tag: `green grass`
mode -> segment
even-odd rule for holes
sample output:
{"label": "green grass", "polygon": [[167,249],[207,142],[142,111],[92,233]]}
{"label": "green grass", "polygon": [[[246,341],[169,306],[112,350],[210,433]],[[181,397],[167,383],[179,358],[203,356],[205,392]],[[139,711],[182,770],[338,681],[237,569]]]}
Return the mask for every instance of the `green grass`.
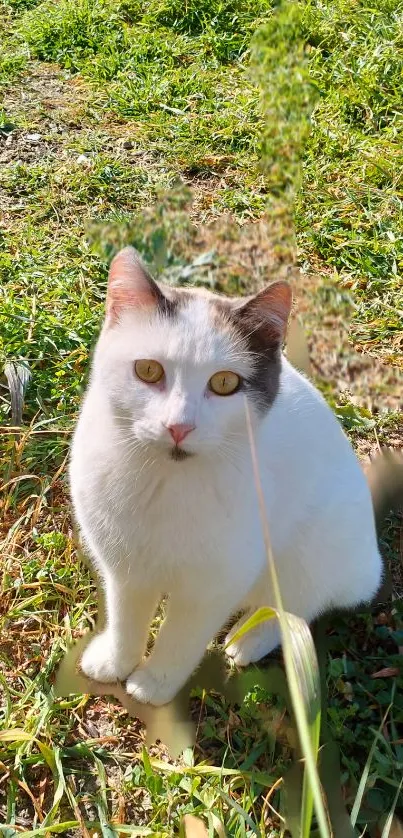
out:
{"label": "green grass", "polygon": [[25,67],[28,56],[28,46],[18,35],[12,26],[11,7],[8,3],[0,2],[0,35],[2,47],[0,57],[0,91],[12,82]]}
{"label": "green grass", "polygon": [[403,288],[401,276],[403,264],[402,231],[403,214],[402,151],[403,110],[400,92],[403,67],[403,46],[399,3],[376,1],[367,7],[338,0],[321,11],[315,10],[307,17],[306,38],[315,49],[310,64],[311,77],[319,88],[320,99],[313,116],[313,130],[304,161],[304,188],[297,203],[297,220],[301,246],[309,252],[315,252],[338,272],[346,286],[353,290],[358,314],[352,331],[359,345],[377,348],[387,357],[401,364],[401,338],[403,323]]}
{"label": "green grass", "polygon": [[[189,0],[186,4],[164,0],[62,0],[40,3],[30,0],[1,2],[0,84],[4,98],[0,119],[0,136],[6,156],[0,168],[0,207],[5,216],[0,231],[0,361],[21,360],[31,369],[21,430],[12,431],[8,389],[0,388],[0,420],[2,427],[3,503],[0,629],[2,633],[0,682],[5,695],[3,727],[23,730],[26,738],[0,743],[0,822],[14,825],[0,831],[8,838],[32,828],[61,828],[65,835],[85,834],[85,822],[93,821],[105,836],[113,834],[111,823],[134,824],[160,836],[172,836],[185,812],[200,814],[213,831],[219,821],[230,836],[280,835],[282,822],[275,813],[283,805],[282,782],[294,756],[294,734],[282,700],[257,687],[239,710],[213,694],[193,699],[192,714],[199,728],[194,764],[152,762],[165,754],[157,747],[143,753],[144,729],[108,698],[54,697],[54,670],[71,640],[79,638],[96,617],[95,595],[87,572],[78,566],[70,522],[65,473],[70,435],[85,383],[90,355],[102,317],[108,260],[119,245],[132,241],[155,269],[181,281],[192,264],[192,278],[231,292],[244,291],[293,259],[293,214],[299,259],[305,273],[317,271],[323,276],[311,295],[310,336],[322,327],[322,319],[354,315],[350,328],[351,341],[392,365],[402,365],[403,301],[402,264],[402,12],[398,0],[375,0],[370,5],[352,0],[299,0],[285,7],[265,0]],[[381,816],[391,810],[402,772],[402,608],[400,599],[380,613],[337,622],[327,638],[328,725],[340,748],[343,789],[350,810],[376,733],[387,709],[389,713],[375,746],[357,824],[374,836]],[[382,386],[374,415],[321,377],[318,382],[357,447],[369,448],[372,441],[401,443],[401,412],[382,412]],[[389,520],[381,541],[391,567],[397,568],[401,522]],[[256,247],[255,222],[266,214],[271,235]],[[243,230],[225,225],[228,214]]]}

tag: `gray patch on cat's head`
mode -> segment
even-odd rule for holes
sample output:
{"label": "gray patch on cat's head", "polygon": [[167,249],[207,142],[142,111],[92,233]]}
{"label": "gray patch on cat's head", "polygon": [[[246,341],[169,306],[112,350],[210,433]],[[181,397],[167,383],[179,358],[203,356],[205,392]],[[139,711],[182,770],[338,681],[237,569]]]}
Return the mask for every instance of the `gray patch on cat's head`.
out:
{"label": "gray patch on cat's head", "polygon": [[165,304],[159,300],[159,309],[161,313],[170,316],[175,317],[179,310],[189,306],[194,299],[201,296],[209,299],[218,299],[215,295],[203,288],[195,287],[175,287],[160,282],[158,289],[165,300]]}
{"label": "gray patch on cat's head", "polygon": [[[188,305],[194,297],[204,296],[208,301],[212,310],[212,316],[217,328],[229,330],[251,356],[253,370],[249,377],[243,384],[243,390],[252,400],[261,412],[265,412],[272,406],[278,394],[280,385],[282,346],[292,299],[290,286],[285,281],[276,282],[251,297],[239,299],[221,297],[203,288],[174,288],[163,284],[159,286],[151,279],[157,291],[156,302],[161,314],[168,317],[175,318],[179,310]],[[172,459],[182,459],[182,450],[178,449],[177,453],[172,452]]]}
{"label": "gray patch on cat's head", "polygon": [[159,293],[156,298],[156,307],[159,314],[165,317],[172,318],[172,319],[176,317],[179,305],[179,299],[177,296],[173,295],[168,296],[168,295],[162,293],[161,289],[154,283],[158,289]]}
{"label": "gray patch on cat's head", "polygon": [[272,406],[278,394],[280,385],[282,346],[292,300],[291,291],[287,282],[281,281],[272,284],[257,294],[242,299],[224,298],[202,288],[174,288],[165,286],[161,286],[161,295],[165,297],[166,303],[160,307],[161,312],[174,318],[179,309],[189,304],[192,298],[202,296],[206,298],[211,306],[213,319],[217,328],[229,331],[251,356],[253,368],[253,372],[243,384],[243,390],[252,400],[261,412],[265,412]]}
{"label": "gray patch on cat's head", "polygon": [[[252,357],[253,371],[243,385],[244,390],[261,412],[266,412],[273,404],[279,391],[281,370],[282,345],[287,319],[287,311],[291,303],[291,293],[286,283],[282,283],[280,291],[284,299],[280,299],[271,312],[267,305],[270,300],[270,288],[272,288],[273,303],[275,299],[274,285],[280,286],[280,283],[275,283],[259,295],[241,300],[217,298],[212,301],[215,320],[218,328],[230,329],[235,338],[241,339],[242,344]],[[287,307],[287,296],[290,303]]]}
{"label": "gray patch on cat's head", "polygon": [[163,316],[173,319],[177,316],[179,309],[187,304],[189,300],[189,296],[182,289],[169,286],[161,283],[157,286],[157,282],[153,281],[158,290],[159,294],[156,300],[158,313]]}

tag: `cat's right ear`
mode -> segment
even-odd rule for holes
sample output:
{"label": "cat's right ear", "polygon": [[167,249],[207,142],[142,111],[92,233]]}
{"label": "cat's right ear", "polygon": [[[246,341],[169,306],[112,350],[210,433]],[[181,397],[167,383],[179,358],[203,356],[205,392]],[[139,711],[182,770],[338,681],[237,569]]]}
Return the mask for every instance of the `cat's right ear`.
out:
{"label": "cat's right ear", "polygon": [[108,325],[113,325],[118,319],[124,309],[152,309],[163,305],[166,301],[164,296],[155,282],[148,273],[137,251],[133,247],[129,246],[121,250],[113,259],[110,266],[108,284],[106,304]]}

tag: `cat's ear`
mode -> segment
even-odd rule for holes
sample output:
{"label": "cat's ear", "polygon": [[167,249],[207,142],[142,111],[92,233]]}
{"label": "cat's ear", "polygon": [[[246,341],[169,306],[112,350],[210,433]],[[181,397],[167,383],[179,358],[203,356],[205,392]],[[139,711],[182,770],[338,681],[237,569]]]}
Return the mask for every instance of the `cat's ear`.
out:
{"label": "cat's ear", "polygon": [[148,273],[137,251],[132,247],[128,246],[121,250],[113,259],[110,266],[106,304],[107,312],[107,320],[111,325],[118,319],[122,310],[129,308],[143,308],[150,309],[162,306],[166,301],[164,296],[155,282]]}
{"label": "cat's ear", "polygon": [[250,323],[251,329],[255,328],[267,341],[267,345],[281,345],[285,337],[289,317],[292,305],[292,293],[290,285],[285,281],[280,280],[273,283],[251,297],[237,309],[237,316]]}

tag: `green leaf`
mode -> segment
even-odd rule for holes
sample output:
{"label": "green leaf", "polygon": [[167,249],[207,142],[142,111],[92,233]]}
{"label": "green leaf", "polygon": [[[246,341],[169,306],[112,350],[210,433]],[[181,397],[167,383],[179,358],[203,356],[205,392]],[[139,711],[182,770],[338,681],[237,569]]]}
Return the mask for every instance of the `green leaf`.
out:
{"label": "green leaf", "polygon": [[145,773],[147,778],[154,776],[153,768],[152,767],[148,753],[147,749],[143,746],[142,753],[142,757]]}
{"label": "green leaf", "polygon": [[32,741],[36,738],[33,735],[23,730],[24,729],[15,728],[13,729],[8,729],[4,731],[0,731],[0,741],[7,742],[17,742]]}
{"label": "green leaf", "polygon": [[248,632],[264,622],[274,619],[278,616],[276,609],[268,607],[261,607],[248,619],[241,626],[231,639],[225,646],[224,649],[227,649],[231,644],[235,642]]}
{"label": "green leaf", "polygon": [[50,748],[44,743],[38,740],[36,740],[39,749],[47,764],[51,770],[54,775],[57,771],[57,766],[54,751]]}
{"label": "green leaf", "polygon": [[372,429],[376,424],[370,413],[363,408],[360,408],[350,403],[342,405],[336,405],[336,415],[340,420],[346,430],[360,429]]}

